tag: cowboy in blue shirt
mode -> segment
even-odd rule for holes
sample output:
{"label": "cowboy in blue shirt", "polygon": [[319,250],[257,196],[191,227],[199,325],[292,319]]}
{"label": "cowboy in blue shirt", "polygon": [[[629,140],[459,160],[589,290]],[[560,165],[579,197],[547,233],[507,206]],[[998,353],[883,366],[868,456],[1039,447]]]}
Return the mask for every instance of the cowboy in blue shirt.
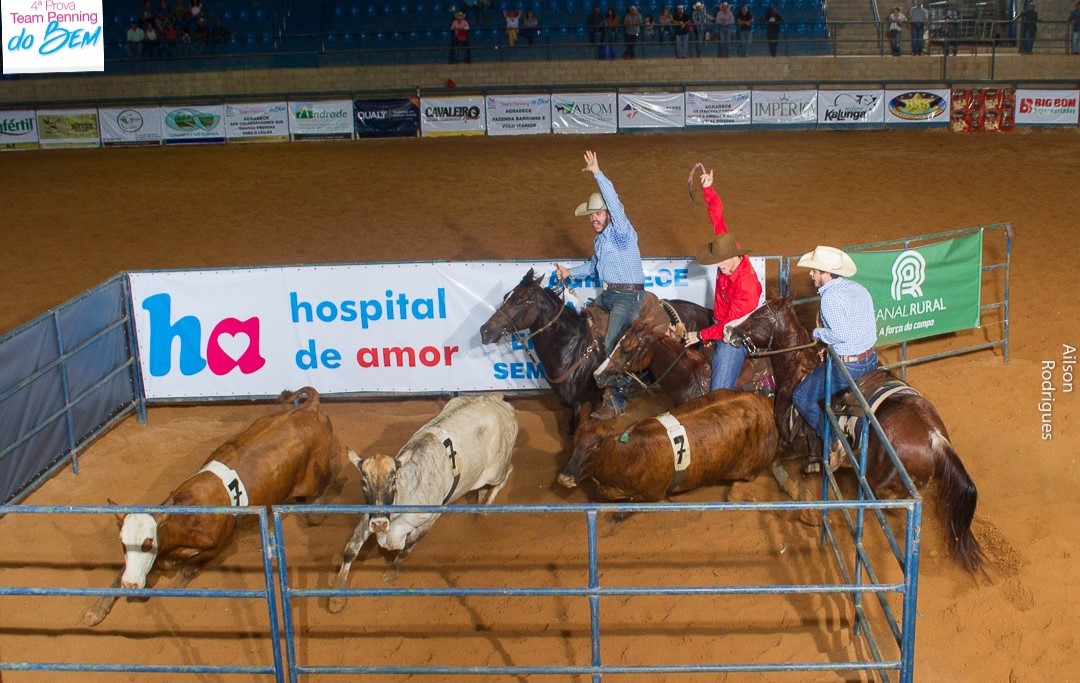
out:
{"label": "cowboy in blue shirt", "polygon": [[[637,235],[611,182],[600,170],[595,152],[586,151],[584,155],[586,167],[582,170],[592,172],[601,192],[591,194],[588,201],[578,205],[575,216],[588,216],[595,234],[593,258],[572,270],[556,263],[556,270],[560,279],[598,277],[602,284],[602,292],[593,303],[610,314],[604,342],[605,356],[611,353],[626,330],[640,314],[644,299],[644,275]],[[593,415],[605,419],[621,413],[624,407],[627,384],[619,382],[613,385],[607,404]]]}
{"label": "cowboy in blue shirt", "polygon": [[[819,246],[799,259],[798,266],[808,268],[821,299],[820,314],[823,326],[814,329],[812,335],[819,342],[833,346],[854,381],[877,367],[878,361],[875,346],[877,340],[875,312],[871,295],[863,286],[849,279],[858,270],[851,258],[842,250],[826,246]],[[822,406],[826,382],[825,365],[823,362],[804,378],[794,391],[792,401],[802,417],[819,437],[823,438],[825,418]],[[833,365],[830,387],[833,395],[847,389],[847,385],[838,367]],[[811,462],[806,471],[819,471],[820,463]]]}

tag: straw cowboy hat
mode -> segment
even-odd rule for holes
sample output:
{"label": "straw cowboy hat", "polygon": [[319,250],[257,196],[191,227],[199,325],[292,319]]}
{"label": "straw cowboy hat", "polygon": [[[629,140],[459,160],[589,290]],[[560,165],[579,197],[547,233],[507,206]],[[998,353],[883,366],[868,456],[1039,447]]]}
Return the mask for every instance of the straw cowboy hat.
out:
{"label": "straw cowboy hat", "polygon": [[607,210],[606,204],[601,194],[597,192],[591,194],[588,201],[580,204],[575,211],[575,216],[586,216],[596,211]]}
{"label": "straw cowboy hat", "polygon": [[837,248],[826,246],[817,246],[812,252],[808,252],[800,258],[797,265],[801,267],[810,268],[840,276],[847,277],[853,276],[857,271],[856,265],[848,254]]}
{"label": "straw cowboy hat", "polygon": [[736,256],[741,256],[747,254],[749,250],[739,247],[733,235],[727,233],[717,236],[711,241],[700,248],[695,258],[700,265],[712,265]]}

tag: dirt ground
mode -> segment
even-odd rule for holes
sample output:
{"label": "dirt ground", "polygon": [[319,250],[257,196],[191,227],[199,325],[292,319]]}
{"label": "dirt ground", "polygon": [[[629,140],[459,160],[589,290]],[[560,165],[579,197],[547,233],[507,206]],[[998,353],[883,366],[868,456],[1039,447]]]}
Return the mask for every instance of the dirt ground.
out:
{"label": "dirt ground", "polygon": [[[685,176],[695,161],[713,167],[732,231],[757,254],[795,254],[822,242],[842,246],[1007,221],[1016,227],[1012,263],[1010,363],[990,350],[919,366],[908,377],[937,406],[980,493],[975,532],[989,553],[990,579],[974,580],[949,559],[928,503],[919,592],[915,680],[1025,683],[1073,680],[1080,626],[1077,463],[1080,440],[1076,395],[1064,392],[1063,344],[1080,345],[1075,300],[1080,139],[1076,131],[1037,130],[1009,135],[962,136],[941,132],[658,134],[599,137],[443,139],[43,152],[0,155],[0,193],[6,219],[0,234],[0,330],[9,330],[123,269],[395,260],[537,258],[567,261],[591,254],[591,230],[571,211],[595,189],[580,154],[591,147],[620,192],[647,256],[688,255],[712,234],[703,205],[689,202]],[[299,659],[306,665],[418,665],[535,666],[589,663],[588,603],[582,598],[499,597],[353,600],[343,613],[331,616],[317,600],[295,604]],[[819,661],[865,659],[869,654],[851,635],[852,608],[840,597],[791,595],[778,597],[610,598],[601,603],[605,664]],[[160,598],[119,602],[108,620],[92,631],[78,624],[89,598],[0,598],[0,656],[3,660],[268,665],[271,650],[259,637],[268,617],[256,602]],[[817,582],[837,580],[832,560],[815,545],[816,531],[785,514],[659,513],[600,523],[602,582],[630,586]],[[151,408],[147,426],[128,418],[80,457],[80,475],[64,470],[28,499],[30,504],[157,504],[220,443],[272,408],[262,405]],[[397,586],[584,586],[587,580],[584,518],[555,512],[527,517],[446,515],[408,559]],[[107,586],[122,563],[113,520],[104,516],[10,517],[0,520],[0,581],[6,585]],[[515,399],[521,425],[513,474],[500,503],[586,502],[586,492],[561,490],[553,481],[569,453],[556,402],[547,396]],[[324,406],[342,440],[362,453],[394,452],[440,405],[426,400],[330,401]],[[329,587],[355,519],[338,517],[312,528],[286,520],[292,585]],[[261,581],[258,536],[249,527],[238,534],[232,551],[197,579],[191,587],[257,587]],[[648,681],[877,681],[867,673],[824,673],[636,677]],[[166,676],[6,672],[7,681],[175,681]],[[354,566],[351,586],[379,586],[389,558],[369,549]],[[1040,439],[1041,368],[1055,360],[1051,440]],[[739,489],[738,499],[781,499],[773,481],[764,477]],[[712,487],[679,497],[680,501],[726,500],[729,487]],[[359,502],[358,474],[352,470],[340,503]],[[1001,337],[999,328],[960,335],[964,340]],[[198,677],[205,681],[270,680],[221,674]],[[634,410],[656,412],[643,397]],[[867,542],[881,558],[880,536]]]}

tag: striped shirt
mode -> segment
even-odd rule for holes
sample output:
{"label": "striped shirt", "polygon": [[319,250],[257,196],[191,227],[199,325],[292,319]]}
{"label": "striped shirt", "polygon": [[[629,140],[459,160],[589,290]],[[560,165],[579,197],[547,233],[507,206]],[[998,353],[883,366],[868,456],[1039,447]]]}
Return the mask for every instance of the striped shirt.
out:
{"label": "striped shirt", "polygon": [[637,234],[629,219],[612,183],[603,173],[599,172],[594,175],[605,202],[610,218],[608,226],[594,238],[594,255],[589,261],[572,269],[570,273],[573,278],[598,277],[603,283],[616,284],[644,284],[644,275]]}
{"label": "striped shirt", "polygon": [[835,277],[818,289],[821,298],[820,313],[825,326],[817,328],[812,332],[814,338],[834,347],[838,354],[845,356],[858,355],[875,346],[877,340],[875,311],[871,295],[862,285],[846,278]]}

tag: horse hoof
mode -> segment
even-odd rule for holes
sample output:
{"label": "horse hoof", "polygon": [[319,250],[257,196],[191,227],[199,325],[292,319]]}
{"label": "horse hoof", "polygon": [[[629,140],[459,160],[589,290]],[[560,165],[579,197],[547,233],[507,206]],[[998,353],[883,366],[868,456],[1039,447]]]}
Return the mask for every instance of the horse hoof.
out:
{"label": "horse hoof", "polygon": [[576,478],[570,475],[564,474],[560,474],[558,477],[558,482],[564,487],[572,489],[577,487]]}
{"label": "horse hoof", "polygon": [[81,621],[84,626],[89,627],[94,627],[100,624],[107,616],[108,612],[103,613],[96,610],[91,609],[84,614]]}
{"label": "horse hoof", "polygon": [[347,603],[348,599],[341,597],[331,597],[328,601],[327,609],[330,613],[335,614],[340,613],[344,608]]}

